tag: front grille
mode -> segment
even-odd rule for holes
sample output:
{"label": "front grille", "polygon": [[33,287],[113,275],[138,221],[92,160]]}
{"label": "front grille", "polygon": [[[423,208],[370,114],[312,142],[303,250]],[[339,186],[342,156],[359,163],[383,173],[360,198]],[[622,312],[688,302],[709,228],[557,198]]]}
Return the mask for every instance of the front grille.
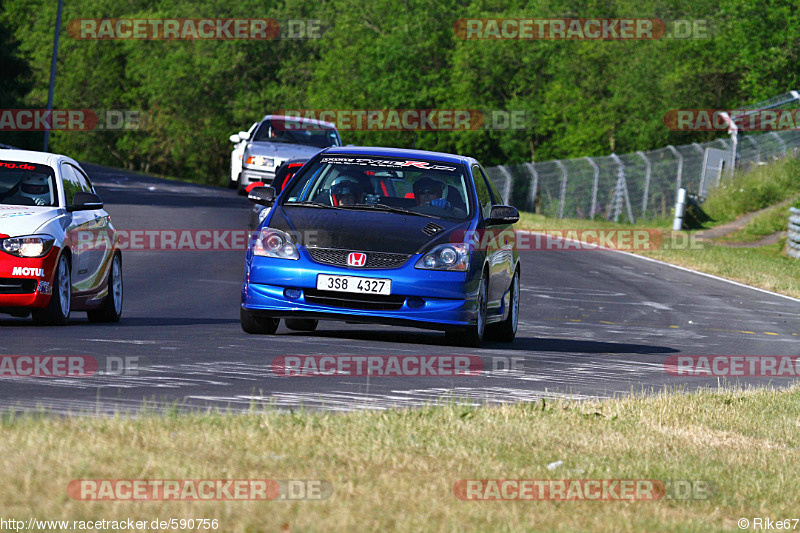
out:
{"label": "front grille", "polygon": [[38,280],[33,279],[0,278],[0,294],[27,294],[34,293],[38,285]]}
{"label": "front grille", "polygon": [[[365,267],[351,267],[361,269],[383,269],[398,268],[407,262],[411,255],[379,252],[364,252],[367,256]],[[316,262],[344,267],[348,267],[347,262],[347,258],[350,250],[319,248],[309,247],[307,249],[312,259]]]}
{"label": "front grille", "polygon": [[365,310],[397,310],[401,308],[405,300],[405,296],[393,295],[380,295],[362,294],[326,291],[322,291],[314,289],[304,289],[305,301],[309,303],[334,307]]}

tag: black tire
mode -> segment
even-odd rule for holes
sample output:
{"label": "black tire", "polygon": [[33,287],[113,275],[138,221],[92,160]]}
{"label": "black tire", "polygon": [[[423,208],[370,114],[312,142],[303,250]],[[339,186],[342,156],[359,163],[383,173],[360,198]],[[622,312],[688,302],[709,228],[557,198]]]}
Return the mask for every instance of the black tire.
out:
{"label": "black tire", "polygon": [[262,334],[271,335],[275,333],[280,323],[280,319],[271,317],[257,316],[246,309],[242,308],[240,310],[240,318],[242,330],[249,334]]}
{"label": "black tire", "polygon": [[123,284],[121,255],[117,253],[112,260],[108,280],[108,294],[101,306],[96,309],[87,311],[87,316],[90,322],[119,322],[122,314],[123,290]]}
{"label": "black tire", "polygon": [[238,181],[230,178],[228,178],[228,187],[229,189],[234,190],[238,188]]}
{"label": "black tire", "polygon": [[518,327],[520,296],[520,272],[516,269],[511,285],[511,291],[508,317],[500,323],[494,324],[487,327],[486,334],[487,338],[502,342],[511,342],[514,340]]}
{"label": "black tire", "polygon": [[486,328],[486,320],[488,297],[488,273],[484,272],[480,282],[479,290],[478,311],[478,316],[475,324],[464,328],[456,328],[445,331],[447,341],[452,344],[459,346],[472,347],[478,348],[483,341]]}
{"label": "black tire", "polygon": [[69,320],[71,300],[71,273],[69,259],[66,254],[62,254],[58,261],[52,285],[52,295],[46,308],[32,310],[32,316],[33,320],[36,325],[44,325],[63,326],[68,324]]}
{"label": "black tire", "polygon": [[283,320],[286,326],[286,327],[292,330],[299,331],[311,332],[316,330],[318,323],[318,319],[293,319],[287,318]]}
{"label": "black tire", "polygon": [[248,193],[246,193],[246,188],[247,187],[243,186],[241,173],[238,180],[236,183],[236,188],[239,195],[244,196]]}

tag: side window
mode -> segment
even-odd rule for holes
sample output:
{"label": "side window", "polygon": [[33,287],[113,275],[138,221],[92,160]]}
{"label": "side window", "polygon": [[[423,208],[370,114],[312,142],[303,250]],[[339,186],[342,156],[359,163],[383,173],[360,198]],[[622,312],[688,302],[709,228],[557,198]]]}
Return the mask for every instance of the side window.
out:
{"label": "side window", "polygon": [[75,193],[80,191],[87,192],[93,192],[87,178],[75,167],[67,163],[62,163],[61,167],[62,181],[64,188],[67,206],[72,205]]}
{"label": "side window", "polygon": [[80,168],[70,165],[69,165],[78,176],[80,180],[81,184],[82,190],[86,192],[93,193],[95,192],[91,183],[88,177]]}
{"label": "side window", "polygon": [[493,199],[495,205],[503,204],[503,199],[501,195],[495,185],[493,181],[488,177],[483,169],[479,167],[482,174],[491,192]]}
{"label": "side window", "polygon": [[60,167],[63,187],[67,206],[72,205],[75,193],[82,190],[79,177],[73,169],[71,165],[64,163],[62,163]]}
{"label": "side window", "polygon": [[472,167],[472,172],[479,203],[479,208],[482,214],[483,218],[489,217],[493,203],[490,191],[487,186],[480,169],[477,165]]}

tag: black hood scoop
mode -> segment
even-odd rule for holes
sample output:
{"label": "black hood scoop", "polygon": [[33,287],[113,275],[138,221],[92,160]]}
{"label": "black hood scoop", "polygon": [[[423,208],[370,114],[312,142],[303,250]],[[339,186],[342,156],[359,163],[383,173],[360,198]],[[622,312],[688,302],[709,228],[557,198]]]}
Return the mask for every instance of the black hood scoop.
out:
{"label": "black hood scoop", "polygon": [[441,226],[432,222],[431,222],[422,228],[422,232],[427,235],[431,237],[444,230],[445,229]]}

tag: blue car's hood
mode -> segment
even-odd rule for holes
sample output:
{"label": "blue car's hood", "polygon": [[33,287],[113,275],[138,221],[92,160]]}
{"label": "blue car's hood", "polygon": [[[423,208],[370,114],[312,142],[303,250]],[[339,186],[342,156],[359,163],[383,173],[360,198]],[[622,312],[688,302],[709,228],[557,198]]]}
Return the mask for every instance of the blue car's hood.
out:
{"label": "blue car's hood", "polygon": [[[463,232],[469,228],[470,221],[457,222],[441,219],[366,210],[338,210],[317,208],[276,206],[269,224],[270,227],[301,236],[303,245],[359,251],[367,251],[412,254],[421,252],[436,244],[448,242],[451,235],[463,237]],[[433,235],[426,234],[423,229],[432,223],[442,228]]]}

